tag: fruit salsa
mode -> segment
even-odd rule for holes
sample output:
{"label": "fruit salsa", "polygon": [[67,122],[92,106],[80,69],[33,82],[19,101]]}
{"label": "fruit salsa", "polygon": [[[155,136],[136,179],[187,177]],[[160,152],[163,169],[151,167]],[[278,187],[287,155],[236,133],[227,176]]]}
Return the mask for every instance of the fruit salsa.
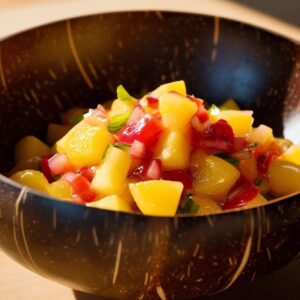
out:
{"label": "fruit salsa", "polygon": [[177,214],[208,214],[235,208],[247,208],[265,204],[268,200],[299,191],[300,187],[300,147],[285,139],[274,138],[271,128],[265,125],[253,126],[253,112],[248,110],[240,110],[235,100],[229,99],[219,107],[213,105],[208,108],[203,100],[187,94],[184,81],[177,81],[162,85],[138,100],[131,96],[122,85],[117,88],[117,99],[111,103],[111,107],[99,105],[94,109],[72,108],[61,115],[62,124],[49,123],[47,138],[49,146],[33,136],[26,136],[16,144],[15,151],[16,166],[11,172],[11,178],[19,183],[46,193],[55,198],[98,208],[126,212],[133,212],[157,216],[173,216]]}

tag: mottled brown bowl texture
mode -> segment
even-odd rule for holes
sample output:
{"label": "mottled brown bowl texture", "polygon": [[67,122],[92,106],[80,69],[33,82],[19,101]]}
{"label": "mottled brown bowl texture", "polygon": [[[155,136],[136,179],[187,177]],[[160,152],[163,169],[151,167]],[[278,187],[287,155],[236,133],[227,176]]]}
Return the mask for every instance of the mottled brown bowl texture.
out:
{"label": "mottled brown bowl texture", "polygon": [[[31,133],[44,139],[48,121],[57,121],[60,112],[76,105],[93,107],[98,103],[115,97],[115,87],[121,83],[134,95],[139,96],[164,82],[181,79],[185,80],[190,93],[218,104],[231,96],[244,108],[254,109],[257,124],[264,123],[274,128],[275,134],[280,136],[291,112],[300,109],[300,47],[291,41],[256,28],[228,20],[199,15],[158,12],[134,12],[97,15],[59,22],[31,30],[1,41],[0,72],[0,170],[4,175],[13,165],[14,145],[19,138]],[[211,216],[166,218],[148,217],[100,210],[54,200],[13,183],[5,177],[0,177],[0,244],[3,250],[21,264],[41,275],[81,291],[118,299],[186,299],[220,292],[236,284],[248,284],[258,276],[275,271],[293,260],[300,252],[300,200],[298,196],[263,207]]]}

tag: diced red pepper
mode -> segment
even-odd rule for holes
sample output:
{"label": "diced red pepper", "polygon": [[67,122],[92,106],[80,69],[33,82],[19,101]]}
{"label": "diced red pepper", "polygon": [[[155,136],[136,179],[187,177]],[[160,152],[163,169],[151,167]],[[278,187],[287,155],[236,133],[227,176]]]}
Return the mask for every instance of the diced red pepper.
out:
{"label": "diced red pepper", "polygon": [[71,184],[74,192],[85,202],[87,203],[96,200],[97,196],[98,196],[96,192],[91,188],[91,184],[90,183],[84,176],[70,172],[69,172],[65,174],[64,173],[63,178]]}
{"label": "diced red pepper", "polygon": [[157,117],[152,115],[146,114],[139,120],[129,125],[127,125],[116,134],[120,142],[131,144],[136,140],[140,141],[140,142],[144,143],[147,149],[151,149],[154,147],[163,128],[161,121]]}
{"label": "diced red pepper", "polygon": [[153,159],[149,160],[144,160],[138,167],[134,169],[130,176],[142,181],[154,179],[160,179],[162,175],[162,165],[160,160],[158,159]]}
{"label": "diced red pepper", "polygon": [[132,144],[129,152],[132,157],[139,158],[144,158],[146,154],[146,148],[145,144],[137,140],[134,140]]}
{"label": "diced red pepper", "polygon": [[193,185],[192,184],[192,177],[189,169],[180,169],[178,170],[172,170],[163,172],[162,178],[166,180],[177,181],[179,181],[183,183],[185,189],[189,190],[192,189]]}
{"label": "diced red pepper", "polygon": [[57,153],[48,159],[48,164],[51,171],[52,175],[61,175],[67,172],[72,172],[74,171],[74,167],[73,165],[65,154]]}
{"label": "diced red pepper", "polygon": [[44,175],[48,181],[50,183],[51,183],[55,180],[54,179],[52,175],[52,173],[49,167],[49,159],[52,157],[50,156],[45,156],[41,158],[41,163],[40,161],[41,166],[41,170]]}
{"label": "diced red pepper", "polygon": [[76,173],[81,175],[86,178],[89,182],[91,182],[95,174],[95,170],[94,172],[93,167],[83,167],[79,168],[76,172]]}
{"label": "diced red pepper", "polygon": [[145,112],[143,108],[139,103],[133,110],[127,122],[127,125],[129,125],[138,121],[145,115]]}
{"label": "diced red pepper", "polygon": [[235,184],[231,189],[228,194],[226,201],[223,207],[225,210],[230,209],[232,209],[244,206],[246,204],[257,196],[259,192],[258,188],[255,186],[243,176],[241,175],[237,182]]}
{"label": "diced red pepper", "polygon": [[158,107],[159,99],[155,97],[151,96],[147,96],[147,98],[148,106],[154,109],[158,109]]}
{"label": "diced red pepper", "polygon": [[278,153],[271,151],[266,151],[268,152],[257,155],[256,159],[257,161],[257,167],[258,171],[262,173],[262,174],[266,174],[268,171],[270,165],[273,160],[277,157],[278,157]]}
{"label": "diced red pepper", "polygon": [[197,104],[198,108],[196,115],[201,123],[203,123],[209,120],[209,114],[205,108],[204,105],[204,101],[202,99],[198,98],[197,98],[193,96],[188,95],[187,97],[192,101]]}

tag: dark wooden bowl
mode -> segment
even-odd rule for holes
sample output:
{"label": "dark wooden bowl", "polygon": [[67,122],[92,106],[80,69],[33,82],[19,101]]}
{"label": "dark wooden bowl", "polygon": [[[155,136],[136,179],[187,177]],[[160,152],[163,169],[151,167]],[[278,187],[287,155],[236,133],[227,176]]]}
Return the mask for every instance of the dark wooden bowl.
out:
{"label": "dark wooden bowl", "polygon": [[114,98],[116,86],[121,83],[133,94],[138,96],[164,82],[180,79],[186,80],[189,92],[217,104],[232,96],[244,108],[254,109],[257,123],[264,123],[274,128],[275,134],[282,135],[290,116],[294,116],[300,105],[300,46],[289,40],[256,28],[229,20],[191,14],[159,12],[133,12],[96,15],[56,23],[31,30],[4,40],[0,44],[0,168],[4,175],[0,175],[0,245],[3,250],[21,264],[41,275],[81,291],[118,299],[183,299],[220,292],[236,284],[250,283],[258,276],[277,270],[294,259],[300,251],[300,197],[296,196],[258,208],[200,217],[159,218],[104,211],[55,200],[14,183],[4,176],[13,165],[14,143],[28,133],[44,138],[48,121],[57,121],[60,112],[76,105],[93,106],[100,102]]}

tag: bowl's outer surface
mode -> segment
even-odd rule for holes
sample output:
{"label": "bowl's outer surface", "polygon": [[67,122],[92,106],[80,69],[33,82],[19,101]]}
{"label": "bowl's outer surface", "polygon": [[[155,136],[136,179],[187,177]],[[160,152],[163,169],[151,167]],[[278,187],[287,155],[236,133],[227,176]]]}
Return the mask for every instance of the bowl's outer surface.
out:
{"label": "bowl's outer surface", "polygon": [[[48,121],[58,121],[59,112],[76,105],[93,106],[104,100],[113,98],[115,87],[122,82],[133,95],[140,95],[164,82],[180,79],[186,80],[189,92],[213,102],[219,103],[230,97],[234,98],[244,107],[254,109],[256,119],[273,127],[276,134],[281,135],[290,113],[299,110],[300,51],[299,46],[285,39],[233,21],[197,15],[154,12],[139,12],[90,16],[49,25],[26,32],[0,42],[0,163],[3,174],[12,167],[14,142],[28,133],[43,137]],[[295,258],[300,250],[300,209],[297,197],[260,208],[207,217],[163,218],[146,217],[98,210],[52,200],[15,185],[1,176],[0,185],[0,246],[11,256],[24,265],[42,275],[61,282],[75,289],[110,297],[128,299],[181,299],[219,292],[233,284],[249,282],[257,276],[276,270]]]}

